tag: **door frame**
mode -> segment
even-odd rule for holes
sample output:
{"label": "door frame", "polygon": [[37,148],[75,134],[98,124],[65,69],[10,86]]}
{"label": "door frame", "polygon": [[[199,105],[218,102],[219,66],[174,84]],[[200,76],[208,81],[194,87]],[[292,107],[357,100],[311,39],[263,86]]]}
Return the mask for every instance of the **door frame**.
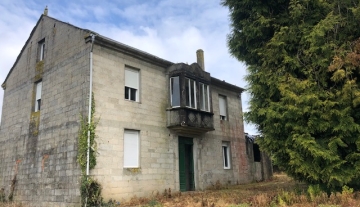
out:
{"label": "door frame", "polygon": [[[179,136],[178,139],[178,149],[179,157],[178,161],[179,171],[179,187],[180,191],[191,191],[195,190],[195,181],[194,160],[194,147],[193,138]],[[185,154],[186,150],[189,150],[190,154]],[[187,164],[190,166],[186,167],[186,165]],[[189,149],[190,146],[190,151]],[[188,160],[185,159],[187,158]]]}

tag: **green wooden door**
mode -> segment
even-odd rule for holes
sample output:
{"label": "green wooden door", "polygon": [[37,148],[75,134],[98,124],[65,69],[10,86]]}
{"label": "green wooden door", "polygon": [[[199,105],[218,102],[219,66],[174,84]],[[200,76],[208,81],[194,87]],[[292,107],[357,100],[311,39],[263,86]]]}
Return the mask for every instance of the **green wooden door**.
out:
{"label": "green wooden door", "polygon": [[179,173],[180,187],[180,191],[191,191],[195,189],[194,180],[194,175],[193,146],[193,142],[192,138],[180,137],[179,138]]}

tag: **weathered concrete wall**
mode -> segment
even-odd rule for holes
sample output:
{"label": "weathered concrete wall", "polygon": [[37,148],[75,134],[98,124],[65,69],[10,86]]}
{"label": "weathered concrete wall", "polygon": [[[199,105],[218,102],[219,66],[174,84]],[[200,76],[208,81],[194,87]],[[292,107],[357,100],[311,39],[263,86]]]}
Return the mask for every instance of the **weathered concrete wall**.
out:
{"label": "weathered concrete wall", "polygon": [[[119,200],[123,198],[130,198],[134,196],[149,196],[155,190],[161,191],[167,188],[174,189],[174,148],[170,133],[166,127],[166,108],[168,99],[167,88],[168,90],[167,82],[165,78],[165,69],[146,63],[143,61],[95,45],[94,50],[94,93],[96,104],[96,116],[100,119],[97,128],[98,155],[97,166],[91,172],[102,184],[105,201],[110,198]],[[136,169],[132,170],[123,168],[123,141],[124,129],[132,129],[140,131],[140,169]],[[135,68],[140,70],[140,102],[129,101],[124,99],[124,83],[125,65]]]}
{"label": "weathered concrete wall", "polygon": [[[43,16],[36,29],[31,36],[18,61],[6,82],[2,115],[0,146],[0,188],[4,188],[7,196],[13,191],[14,195],[14,200],[21,201],[31,206],[70,206],[80,201],[79,183],[80,171],[76,162],[77,150],[77,139],[79,123],[79,114],[86,111],[89,72],[89,45],[85,44],[84,38],[85,32],[79,29],[45,16]],[[35,81],[42,80],[42,102],[40,112],[34,112]],[[38,61],[39,48],[37,43],[45,37],[45,57],[42,63]]]}
{"label": "weathered concrete wall", "polygon": [[[119,200],[128,199],[134,196],[150,196],[157,192],[161,193],[166,189],[179,191],[178,137],[187,135],[178,134],[166,128],[166,109],[169,105],[169,83],[166,69],[100,46],[94,45],[94,92],[96,104],[96,116],[99,122],[97,126],[97,143],[98,155],[96,168],[90,172],[102,184],[104,200],[113,199]],[[195,177],[195,186],[197,190],[210,187],[218,181],[222,184],[232,184],[250,182],[248,160],[246,156],[241,103],[239,94],[213,86],[211,86],[214,115],[215,130],[199,137],[193,137],[193,142]],[[124,129],[140,130],[140,169],[127,169],[123,167],[123,157],[124,153],[123,142]],[[140,70],[140,101],[136,102],[125,100],[124,95],[124,83],[125,65]],[[229,121],[220,121],[219,115],[218,94],[227,95]],[[223,169],[222,146],[222,141],[229,141],[231,145],[231,169]]]}
{"label": "weathered concrete wall", "polygon": [[[201,169],[199,169],[198,178],[199,181],[198,186],[203,189],[213,185],[218,181],[223,185],[230,184],[246,183],[249,182],[249,166],[246,154],[244,131],[241,101],[240,94],[214,86],[211,86],[212,94],[212,100],[214,115],[214,123],[215,131],[206,133],[199,141],[202,142],[200,151],[201,155],[198,162],[201,162]],[[230,162],[231,164],[231,169],[224,169],[223,166],[222,145],[222,141],[226,141],[230,142],[231,150],[230,148],[231,158]],[[228,115],[227,120],[220,120],[219,107],[219,95],[226,96]]]}
{"label": "weathered concrete wall", "polygon": [[255,162],[254,159],[254,140],[250,141],[251,140],[246,140],[246,151],[248,159],[249,167],[249,175],[249,179],[253,181],[262,181],[270,179],[273,175],[273,171],[272,164],[270,157],[264,152],[259,151],[260,161]]}

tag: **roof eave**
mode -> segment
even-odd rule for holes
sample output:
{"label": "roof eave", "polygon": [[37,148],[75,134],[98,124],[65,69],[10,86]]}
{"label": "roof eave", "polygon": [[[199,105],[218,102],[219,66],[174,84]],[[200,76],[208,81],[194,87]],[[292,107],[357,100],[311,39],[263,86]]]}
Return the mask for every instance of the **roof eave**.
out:
{"label": "roof eave", "polygon": [[216,78],[212,77],[211,78],[211,84],[219,87],[223,88],[239,93],[241,93],[245,91],[246,90],[242,88],[235,85],[233,85],[224,81],[222,81]]}
{"label": "roof eave", "polygon": [[[150,54],[148,53],[135,48],[122,43],[116,41],[98,34],[96,34],[95,40],[94,44],[108,48],[122,53],[136,58],[150,63],[164,68],[168,68],[170,66],[175,64],[169,61]],[[86,36],[85,39],[89,38],[89,36]]]}

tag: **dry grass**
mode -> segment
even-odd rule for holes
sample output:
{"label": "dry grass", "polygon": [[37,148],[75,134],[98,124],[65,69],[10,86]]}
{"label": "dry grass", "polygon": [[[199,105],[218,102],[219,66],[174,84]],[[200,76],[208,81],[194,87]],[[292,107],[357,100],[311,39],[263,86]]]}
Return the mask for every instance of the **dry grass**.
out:
{"label": "dry grass", "polygon": [[360,207],[360,195],[357,193],[342,193],[332,194],[330,197],[323,193],[314,197],[312,201],[306,192],[307,188],[306,184],[297,183],[284,174],[275,174],[272,180],[264,182],[232,186],[214,186],[214,189],[204,191],[200,191],[181,193],[175,193],[169,194],[164,192],[162,195],[157,195],[152,198],[134,198],[127,202],[122,203],[120,206],[163,207],[251,207],[280,207],[284,206],[303,207]]}
{"label": "dry grass", "polygon": [[[360,207],[360,192],[353,193],[346,191],[339,193],[334,193],[329,196],[323,192],[317,195],[309,196],[307,192],[307,185],[295,182],[284,174],[275,174],[271,180],[264,182],[232,186],[222,186],[219,184],[213,186],[213,188],[205,191],[198,191],[182,193],[178,192],[173,192],[169,189],[165,189],[163,193],[158,193],[151,198],[139,198],[135,197],[127,202],[123,202],[119,205],[107,205],[113,207],[135,206],[144,207],[251,207],[281,207],[285,206],[298,207]],[[0,204],[0,207],[25,207],[24,205],[8,204]]]}
{"label": "dry grass", "polygon": [[26,207],[22,205],[21,204],[11,203],[10,203],[0,203],[0,207]]}

